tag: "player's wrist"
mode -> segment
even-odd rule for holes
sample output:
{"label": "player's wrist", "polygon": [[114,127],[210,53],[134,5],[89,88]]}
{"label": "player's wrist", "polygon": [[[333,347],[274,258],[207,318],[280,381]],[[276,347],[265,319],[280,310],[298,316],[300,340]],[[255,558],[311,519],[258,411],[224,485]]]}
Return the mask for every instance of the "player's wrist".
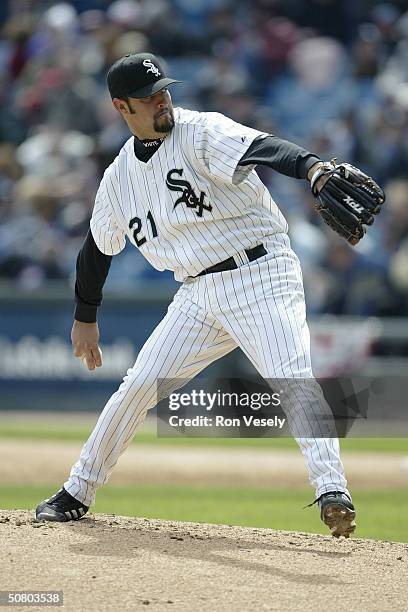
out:
{"label": "player's wrist", "polygon": [[77,303],[75,308],[74,315],[74,320],[83,323],[97,323],[97,313],[98,307],[91,305],[81,303]]}
{"label": "player's wrist", "polygon": [[318,169],[324,165],[324,162],[320,160],[318,161],[313,163],[308,170],[307,174],[307,178],[310,183],[313,177],[313,176]]}

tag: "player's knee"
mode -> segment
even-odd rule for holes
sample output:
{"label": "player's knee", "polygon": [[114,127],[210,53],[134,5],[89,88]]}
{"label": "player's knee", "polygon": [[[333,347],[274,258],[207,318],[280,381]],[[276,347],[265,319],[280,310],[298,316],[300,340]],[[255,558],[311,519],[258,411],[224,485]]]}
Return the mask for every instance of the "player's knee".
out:
{"label": "player's knee", "polygon": [[157,392],[159,380],[158,375],[155,369],[140,368],[136,364],[134,367],[128,369],[118,390],[121,394],[132,395],[135,402],[143,403],[145,402],[150,403],[157,398]]}

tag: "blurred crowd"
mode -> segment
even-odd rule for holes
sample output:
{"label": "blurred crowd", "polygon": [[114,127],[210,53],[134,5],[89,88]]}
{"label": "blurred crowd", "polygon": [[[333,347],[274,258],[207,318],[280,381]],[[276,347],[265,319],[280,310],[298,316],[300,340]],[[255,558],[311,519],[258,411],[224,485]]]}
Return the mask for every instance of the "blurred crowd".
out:
{"label": "blurred crowd", "polygon": [[[323,225],[314,210],[308,184],[260,167],[258,172],[289,221],[292,244],[302,263],[309,313],[405,316],[408,304],[408,16],[406,0],[382,3],[365,0],[113,0],[73,0],[67,3],[48,0],[10,0],[0,5],[0,280],[10,281],[27,292],[54,280],[72,283],[76,256],[87,230],[94,196],[103,172],[129,135],[125,124],[112,106],[104,83],[108,65],[127,52],[150,51],[164,57],[171,76],[184,82],[172,89],[174,105],[222,112],[240,122],[296,142],[327,160],[336,157],[361,167],[384,186],[388,200],[376,222],[359,246],[353,249]],[[163,280],[133,249],[126,248],[113,262],[108,283],[111,290],[139,289]],[[171,273],[165,273],[165,280],[171,283]]]}

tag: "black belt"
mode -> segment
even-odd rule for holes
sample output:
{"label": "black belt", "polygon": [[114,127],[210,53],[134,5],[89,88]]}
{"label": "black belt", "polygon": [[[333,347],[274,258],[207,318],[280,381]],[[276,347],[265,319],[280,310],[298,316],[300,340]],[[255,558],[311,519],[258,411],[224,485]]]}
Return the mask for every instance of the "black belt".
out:
{"label": "black belt", "polygon": [[[239,268],[233,256],[227,259],[204,270],[196,276],[222,272]],[[244,249],[249,261],[253,261],[267,254],[267,252],[262,243],[250,249]]]}

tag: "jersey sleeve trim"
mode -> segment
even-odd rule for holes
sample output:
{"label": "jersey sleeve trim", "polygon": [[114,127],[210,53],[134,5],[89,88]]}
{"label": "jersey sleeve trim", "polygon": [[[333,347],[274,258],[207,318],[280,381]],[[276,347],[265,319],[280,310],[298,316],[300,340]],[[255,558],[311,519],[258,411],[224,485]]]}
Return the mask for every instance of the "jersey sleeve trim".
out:
{"label": "jersey sleeve trim", "polygon": [[218,113],[206,113],[206,120],[201,122],[200,130],[195,130],[193,146],[197,156],[210,174],[219,180],[228,184],[237,185],[246,179],[256,165],[242,166],[238,165],[242,157],[256,138],[265,137],[267,134],[240,124]]}

